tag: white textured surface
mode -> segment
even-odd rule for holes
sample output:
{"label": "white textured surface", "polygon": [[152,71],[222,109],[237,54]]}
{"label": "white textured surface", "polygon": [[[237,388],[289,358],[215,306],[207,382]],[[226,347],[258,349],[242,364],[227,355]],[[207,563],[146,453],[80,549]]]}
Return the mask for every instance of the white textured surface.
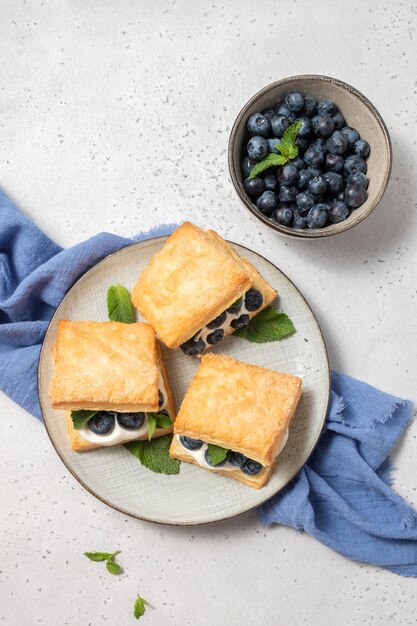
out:
{"label": "white textured surface", "polygon": [[[397,394],[416,398],[416,160],[415,73],[416,13],[413,1],[333,1],[185,2],[117,0],[4,2],[0,3],[0,159],[2,188],[52,237],[66,247],[102,229],[127,235],[162,222],[190,218],[266,255],[294,280],[314,308],[327,340],[332,366]],[[6,625],[132,623],[131,606],[138,591],[156,606],[142,621],[151,626],[228,623],[278,625],[415,624],[415,582],[366,565],[351,563],[307,537],[287,528],[260,529],[253,513],[222,523],[202,528],[164,528],[126,518],[95,500],[70,477],[51,447],[42,425],[2,396],[1,405],[0,617]],[[292,242],[265,230],[242,209],[229,183],[226,154],[229,130],[240,107],[259,88],[280,77],[309,72],[331,74],[357,87],[378,107],[390,130],[394,154],[392,179],[380,207],[359,227],[330,241]],[[412,425],[395,454],[396,488],[416,506],[416,424]],[[79,555],[85,550],[121,548],[126,574],[119,580]]]}

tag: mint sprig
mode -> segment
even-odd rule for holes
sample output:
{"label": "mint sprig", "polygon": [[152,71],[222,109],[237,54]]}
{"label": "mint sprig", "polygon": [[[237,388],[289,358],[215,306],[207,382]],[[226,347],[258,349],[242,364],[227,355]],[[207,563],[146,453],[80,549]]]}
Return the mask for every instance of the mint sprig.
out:
{"label": "mint sprig", "polygon": [[100,562],[105,561],[107,570],[112,574],[116,575],[122,572],[122,568],[119,564],[115,562],[115,557],[122,551],[117,551],[113,553],[97,552],[87,552],[83,553],[86,557],[95,562]]}
{"label": "mint sprig", "polygon": [[141,464],[153,472],[170,475],[179,473],[180,463],[178,459],[174,459],[169,456],[169,450],[172,438],[171,434],[149,440],[138,440],[123,444],[125,448],[139,460]]}
{"label": "mint sprig", "polygon": [[167,428],[172,425],[172,421],[170,417],[161,413],[149,412],[147,413],[148,425],[148,440],[151,440],[156,428]]}
{"label": "mint sprig", "polygon": [[79,430],[99,411],[91,410],[79,410],[71,412],[71,417],[74,429]]}
{"label": "mint sprig", "polygon": [[220,463],[225,460],[228,450],[220,446],[212,444],[208,444],[207,449],[208,454],[210,461],[213,466],[217,466]]}
{"label": "mint sprig", "polygon": [[278,341],[296,332],[293,322],[290,319],[285,313],[276,311],[273,307],[267,307],[249,321],[249,325],[245,328],[234,332],[235,335],[254,343],[264,343]]}
{"label": "mint sprig", "polygon": [[150,603],[145,599],[137,595],[137,597],[134,604],[134,617],[137,619],[144,615],[147,606],[151,607]]}
{"label": "mint sprig", "polygon": [[133,323],[135,320],[128,290],[123,286],[119,284],[109,286],[107,293],[107,300],[108,316],[110,321],[113,321],[125,323]]}
{"label": "mint sprig", "polygon": [[279,143],[274,144],[274,147],[280,154],[271,153],[267,154],[262,160],[253,167],[249,175],[249,179],[252,179],[262,172],[271,167],[285,164],[290,160],[294,159],[298,154],[298,149],[295,144],[295,140],[303,122],[300,119],[289,126],[284,133]]}

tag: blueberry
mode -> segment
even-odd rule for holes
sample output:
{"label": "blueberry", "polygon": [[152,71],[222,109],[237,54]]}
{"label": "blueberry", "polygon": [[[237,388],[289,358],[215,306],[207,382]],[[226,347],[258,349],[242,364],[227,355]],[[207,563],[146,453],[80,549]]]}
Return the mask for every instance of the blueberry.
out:
{"label": "blueberry", "polygon": [[163,405],[165,401],[165,398],[163,392],[160,390],[158,390],[158,408],[160,409]]}
{"label": "blueberry", "polygon": [[265,189],[274,191],[276,189],[278,182],[276,176],[272,174],[269,174],[265,176],[263,180],[264,180]]}
{"label": "blueberry", "polygon": [[349,208],[356,208],[363,204],[367,197],[367,192],[363,186],[358,183],[348,184],[346,187],[344,197],[346,203]]}
{"label": "blueberry", "polygon": [[361,157],[366,158],[369,156],[370,152],[370,146],[368,142],[364,140],[360,139],[354,143],[354,151],[357,156]]}
{"label": "blueberry", "polygon": [[303,138],[308,138],[312,133],[313,129],[311,119],[307,117],[302,117],[298,119],[302,122],[302,123],[297,136]]}
{"label": "blueberry", "polygon": [[297,112],[301,110],[304,106],[304,99],[303,95],[299,92],[295,91],[290,91],[285,97],[285,103],[289,110],[293,112]]}
{"label": "blueberry", "polygon": [[269,138],[268,141],[269,147],[269,151],[270,153],[279,154],[278,150],[274,147],[279,143],[279,140],[276,138]]}
{"label": "blueberry", "polygon": [[272,108],[268,109],[267,109],[263,111],[262,110],[262,114],[266,119],[270,120],[275,114],[275,110]]}
{"label": "blueberry", "polygon": [[198,450],[202,447],[203,443],[203,441],[189,437],[185,436],[180,436],[179,438],[180,442],[186,449],[194,451]]}
{"label": "blueberry", "polygon": [[250,475],[255,475],[259,473],[262,469],[262,465],[259,463],[253,460],[249,459],[247,459],[243,466],[242,465],[241,469],[245,474]]}
{"label": "blueberry", "polygon": [[279,201],[285,203],[290,202],[295,199],[298,193],[298,191],[296,187],[295,186],[291,186],[281,185],[279,192]]}
{"label": "blueberry", "polygon": [[285,226],[290,226],[293,220],[293,212],[290,208],[286,207],[279,207],[273,214],[273,219],[278,223]]}
{"label": "blueberry", "polygon": [[296,182],[298,173],[297,167],[292,163],[288,163],[281,167],[278,171],[278,181],[282,184],[287,186],[292,185]]}
{"label": "blueberry", "polygon": [[130,430],[139,429],[143,424],[145,420],[145,413],[141,412],[131,413],[118,413],[116,417],[117,417],[117,421],[120,426],[125,429]]}
{"label": "blueberry", "polygon": [[223,324],[226,319],[227,315],[225,310],[223,313],[222,313],[209,323],[205,326],[210,329],[214,329],[219,328]]}
{"label": "blueberry", "polygon": [[261,196],[257,199],[256,204],[258,208],[262,213],[266,215],[271,215],[272,211],[276,209],[278,205],[278,198],[275,192],[268,190],[263,192]]}
{"label": "blueberry", "polygon": [[324,160],[325,156],[321,150],[316,147],[309,147],[305,152],[303,157],[305,162],[308,166],[317,166],[322,164]]}
{"label": "blueberry", "polygon": [[294,112],[290,111],[290,109],[283,103],[277,107],[276,112],[277,115],[282,115],[288,119],[290,123],[291,123],[295,122],[296,118],[296,116]]}
{"label": "blueberry", "polygon": [[349,148],[353,147],[356,142],[359,138],[359,134],[357,130],[351,127],[346,126],[341,129],[341,131],[346,137],[348,141],[348,144]]}
{"label": "blueberry", "polygon": [[251,288],[246,292],[245,297],[245,306],[248,311],[252,312],[258,310],[262,306],[263,302],[263,297],[261,293],[255,288]]}
{"label": "blueberry", "polygon": [[319,102],[317,106],[317,110],[319,114],[327,114],[332,116],[336,114],[337,112],[337,107],[333,100],[326,99],[319,101]]}
{"label": "blueberry", "polygon": [[317,105],[316,101],[313,97],[309,96],[306,96],[304,100],[304,111],[306,116],[311,117],[315,114]]}
{"label": "blueberry", "polygon": [[329,152],[336,155],[341,155],[347,150],[348,146],[348,141],[345,134],[344,134],[339,130],[335,130],[326,141],[326,147]]}
{"label": "blueberry", "polygon": [[361,185],[366,189],[367,189],[369,182],[368,178],[361,172],[359,171],[349,175],[347,180],[348,184],[352,184],[357,183]]}
{"label": "blueberry", "polygon": [[343,221],[349,216],[349,210],[344,201],[340,200],[335,201],[330,203],[328,210],[328,216],[331,222],[336,223]]}
{"label": "blueberry", "polygon": [[365,161],[363,158],[356,155],[351,155],[345,159],[344,166],[343,170],[346,177],[356,172],[361,172],[366,174],[367,170],[367,166]]}
{"label": "blueberry", "polygon": [[325,193],[327,189],[327,184],[326,179],[322,176],[318,176],[311,178],[308,184],[308,189],[310,193],[316,196],[320,195]]}
{"label": "blueberry", "polygon": [[246,178],[243,183],[245,189],[250,195],[254,196],[258,196],[262,194],[265,189],[265,184],[263,178],[255,177],[251,179],[250,178]]}
{"label": "blueberry", "polygon": [[311,147],[318,150],[324,154],[325,155],[327,151],[325,139],[321,138],[317,138],[310,144],[310,148]]}
{"label": "blueberry", "polygon": [[295,165],[295,166],[297,169],[299,171],[305,168],[305,164],[303,160],[300,156],[297,156],[297,157],[292,160],[291,159],[291,164]]}
{"label": "blueberry", "polygon": [[311,166],[307,167],[307,169],[311,174],[312,177],[321,175],[322,172],[321,171],[320,167],[314,166]]}
{"label": "blueberry", "polygon": [[227,454],[227,461],[231,464],[236,467],[242,467],[243,464],[247,461],[247,457],[240,453],[229,450]]}
{"label": "blueberry", "polygon": [[297,208],[303,211],[306,211],[312,208],[315,203],[315,200],[313,195],[308,191],[305,191],[300,193],[296,196],[296,200]]}
{"label": "blueberry", "polygon": [[227,460],[227,457],[222,461],[221,462],[214,465],[211,461],[210,457],[208,453],[208,449],[207,448],[204,455],[206,463],[212,467],[220,467],[224,466]]}
{"label": "blueberry", "polygon": [[325,166],[326,170],[330,171],[339,172],[343,170],[344,161],[342,157],[340,155],[330,154],[332,153],[327,153],[325,159]]}
{"label": "blueberry", "polygon": [[233,314],[237,314],[240,310],[242,306],[243,298],[241,297],[235,302],[227,309],[227,312]]}
{"label": "blueberry", "polygon": [[253,113],[249,118],[247,124],[247,128],[249,132],[252,136],[256,136],[267,137],[270,133],[271,128],[270,121],[265,116],[260,113]]}
{"label": "blueberry", "polygon": [[326,181],[327,185],[327,190],[331,195],[336,195],[344,189],[344,181],[343,176],[335,172],[325,172],[323,176]]}
{"label": "blueberry", "polygon": [[294,143],[295,143],[296,147],[298,148],[299,154],[304,154],[307,149],[308,149],[309,145],[308,141],[305,139],[297,136]]}
{"label": "blueberry", "polygon": [[327,207],[325,204],[320,203],[313,206],[310,210],[307,216],[307,226],[311,229],[320,228],[324,226],[328,218]]}
{"label": "blueberry", "polygon": [[296,185],[300,191],[306,190],[309,182],[312,177],[312,173],[307,169],[302,169],[302,170],[298,172],[298,176]]}
{"label": "blueberry", "polygon": [[180,349],[188,356],[195,356],[202,353],[206,347],[204,340],[200,338],[196,341],[192,338],[180,345]]}
{"label": "blueberry", "polygon": [[248,177],[251,171],[256,164],[257,162],[249,157],[247,156],[242,160],[241,167],[242,173],[244,178]]}
{"label": "blueberry", "polygon": [[307,224],[307,216],[305,211],[301,211],[300,209],[296,209],[293,213],[293,227],[296,228],[306,228]]}
{"label": "blueberry", "polygon": [[224,335],[224,330],[222,329],[218,329],[207,335],[206,339],[208,344],[213,345],[217,344],[218,343],[223,339]]}
{"label": "blueberry", "polygon": [[275,137],[281,138],[286,130],[290,125],[290,120],[286,117],[282,115],[275,115],[270,121],[272,133]]}
{"label": "blueberry", "polygon": [[335,130],[339,130],[345,126],[345,120],[342,114],[338,111],[332,117],[334,124]]}
{"label": "blueberry", "polygon": [[325,113],[314,116],[316,117],[312,118],[313,127],[314,131],[317,136],[322,138],[326,138],[330,136],[334,129],[334,124],[333,120],[331,116]]}
{"label": "blueberry", "polygon": [[87,425],[90,430],[94,433],[98,435],[106,435],[112,432],[114,428],[115,424],[115,414],[112,412],[102,411],[98,411],[93,417],[88,420]]}
{"label": "blueberry", "polygon": [[249,315],[245,314],[243,314],[238,318],[236,319],[231,321],[231,327],[237,330],[245,328],[248,326],[250,320]]}
{"label": "blueberry", "polygon": [[247,151],[250,158],[259,161],[269,153],[269,145],[268,141],[264,138],[260,136],[253,136],[249,141],[247,145]]}

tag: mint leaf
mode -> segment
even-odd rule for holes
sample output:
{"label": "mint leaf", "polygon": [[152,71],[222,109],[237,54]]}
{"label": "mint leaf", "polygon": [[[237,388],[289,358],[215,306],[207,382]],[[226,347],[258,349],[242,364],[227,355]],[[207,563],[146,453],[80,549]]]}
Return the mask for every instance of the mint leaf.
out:
{"label": "mint leaf", "polygon": [[169,455],[169,449],[172,438],[172,435],[166,435],[161,437],[153,439],[149,441],[134,441],[124,444],[124,447],[140,461],[142,465],[155,472],[168,475],[173,474],[178,474],[180,463],[178,459],[172,459]]}
{"label": "mint leaf", "polygon": [[207,449],[209,458],[213,466],[216,466],[223,461],[226,457],[228,450],[222,447],[212,444],[208,444]]}
{"label": "mint leaf", "polygon": [[285,313],[279,312],[271,307],[267,307],[257,315],[251,319],[249,324],[245,329],[237,330],[233,334],[254,343],[264,343],[278,341],[296,332],[296,330],[291,320]]}
{"label": "mint leaf", "polygon": [[129,292],[124,286],[117,284],[109,287],[107,293],[107,300],[108,316],[110,321],[113,321],[127,323],[132,323],[135,321],[131,302]]}
{"label": "mint leaf", "polygon": [[282,165],[286,163],[288,159],[282,155],[271,153],[267,154],[262,160],[253,167],[249,175],[249,179],[253,178],[265,170],[273,166]]}
{"label": "mint leaf", "polygon": [[[280,143],[283,148],[288,155],[291,149],[294,156],[289,158],[295,158],[298,153],[298,150],[294,144],[295,140],[300,129],[302,125],[302,121],[298,120],[289,126],[284,133]],[[296,149],[297,153],[294,155],[294,149]]]}
{"label": "mint leaf", "polygon": [[71,412],[71,417],[73,424],[74,429],[78,430],[82,428],[98,411],[90,410],[80,410]]}
{"label": "mint leaf", "polygon": [[114,557],[115,553],[94,552],[85,552],[84,555],[91,560],[97,562],[103,561],[107,561],[110,558]]}
{"label": "mint leaf", "polygon": [[122,569],[120,565],[116,563],[113,559],[108,559],[106,563],[106,567],[110,574],[117,575],[121,573]]}
{"label": "mint leaf", "polygon": [[156,420],[156,426],[159,428],[167,428],[171,426],[172,422],[171,418],[163,413],[157,413],[149,412],[151,413],[147,413],[148,417],[151,416]]}
{"label": "mint leaf", "polygon": [[151,440],[156,428],[156,419],[153,414],[149,413],[147,414],[148,422],[148,438],[149,442]]}
{"label": "mint leaf", "polygon": [[142,616],[143,616],[146,610],[146,606],[151,606],[147,600],[143,598],[142,598],[138,595],[135,601],[134,608],[134,616],[137,620],[138,619]]}

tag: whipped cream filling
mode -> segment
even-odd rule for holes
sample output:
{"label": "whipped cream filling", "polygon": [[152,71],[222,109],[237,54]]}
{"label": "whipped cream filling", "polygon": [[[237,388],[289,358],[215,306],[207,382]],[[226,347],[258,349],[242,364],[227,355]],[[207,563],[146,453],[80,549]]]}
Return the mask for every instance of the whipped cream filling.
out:
{"label": "whipped cream filling", "polygon": [[192,338],[196,341],[202,339],[206,344],[211,345],[207,341],[207,337],[212,333],[220,329],[224,331],[224,337],[231,328],[231,322],[239,318],[240,316],[245,314],[251,316],[255,311],[247,311],[244,301],[244,297],[243,295],[241,307],[237,313],[231,313],[226,310],[226,317],[223,323],[219,326],[214,329],[206,326],[196,333],[196,335]]}
{"label": "whipped cream filling", "polygon": [[[94,444],[96,443],[102,446],[108,446],[115,445],[136,439],[148,433],[148,419],[146,411],[145,413],[145,419],[141,427],[136,429],[127,429],[122,427],[118,422],[116,416],[114,427],[110,433],[102,435],[95,433],[89,428],[87,423],[80,429],[76,432],[85,440]],[[162,392],[164,398],[163,403],[156,412],[165,410],[171,415],[167,405],[168,405],[168,396],[161,372],[159,371],[158,389]]]}

